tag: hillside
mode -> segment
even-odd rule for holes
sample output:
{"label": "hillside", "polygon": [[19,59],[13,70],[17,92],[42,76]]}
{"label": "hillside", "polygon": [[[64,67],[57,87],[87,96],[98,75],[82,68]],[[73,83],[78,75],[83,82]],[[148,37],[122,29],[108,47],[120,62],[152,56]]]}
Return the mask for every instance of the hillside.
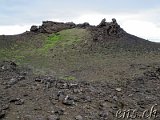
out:
{"label": "hillside", "polygon": [[40,27],[36,26],[32,26],[30,31],[19,35],[7,36],[0,36],[0,60],[10,60],[14,61],[19,64],[26,65],[31,67],[37,72],[47,73],[48,72],[52,74],[54,73],[61,76],[69,75],[82,80],[84,79],[89,80],[104,80],[109,79],[114,80],[115,74],[118,76],[118,78],[122,71],[124,71],[124,77],[131,77],[127,75],[133,76],[138,70],[133,71],[133,73],[128,73],[131,64],[140,64],[144,65],[149,64],[153,64],[159,61],[159,56],[160,44],[151,42],[137,37],[129,34],[122,29],[114,19],[112,22],[106,22],[105,19],[97,26],[92,26],[87,23],[77,25],[71,22],[67,23],[60,23],[48,21],[44,22]]}
{"label": "hillside", "polygon": [[[143,112],[159,102],[160,97],[158,92],[160,83],[160,44],[149,41],[130,34],[123,30],[117,22],[116,19],[112,19],[112,22],[107,22],[104,18],[99,25],[95,26],[90,25],[89,23],[77,24],[71,22],[65,23],[60,22],[44,21],[41,26],[37,26],[33,25],[30,30],[22,34],[16,35],[1,35],[0,40],[0,119],[5,120],[108,120],[118,119],[115,111],[129,109],[138,109],[138,118],[136,115],[136,120],[147,119],[143,116]],[[125,119],[119,116],[120,120]],[[158,120],[160,116],[154,119]]]}

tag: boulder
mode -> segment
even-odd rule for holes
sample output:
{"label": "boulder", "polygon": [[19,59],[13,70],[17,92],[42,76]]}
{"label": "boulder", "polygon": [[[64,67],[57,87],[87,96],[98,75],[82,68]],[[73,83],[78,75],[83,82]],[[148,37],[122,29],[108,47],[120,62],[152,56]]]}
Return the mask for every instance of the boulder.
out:
{"label": "boulder", "polygon": [[90,27],[90,24],[87,22],[85,22],[81,24],[77,24],[77,27],[80,28],[85,28]]}
{"label": "boulder", "polygon": [[5,112],[2,110],[0,110],[0,119],[3,119],[5,116]]}
{"label": "boulder", "polygon": [[112,23],[117,23],[117,22],[115,18],[112,18]]}
{"label": "boulder", "polygon": [[39,31],[38,30],[38,26],[33,25],[32,27],[31,25],[30,31],[35,32]]}
{"label": "boulder", "polygon": [[106,26],[106,19],[105,18],[103,19],[102,20],[98,26],[98,27],[102,27]]}
{"label": "boulder", "polygon": [[77,120],[83,120],[83,117],[80,115],[79,115],[74,118]]}
{"label": "boulder", "polygon": [[72,28],[76,27],[76,24],[72,22],[67,22],[66,25],[70,26]]}
{"label": "boulder", "polygon": [[50,115],[47,120],[60,120],[60,117],[55,115]]}

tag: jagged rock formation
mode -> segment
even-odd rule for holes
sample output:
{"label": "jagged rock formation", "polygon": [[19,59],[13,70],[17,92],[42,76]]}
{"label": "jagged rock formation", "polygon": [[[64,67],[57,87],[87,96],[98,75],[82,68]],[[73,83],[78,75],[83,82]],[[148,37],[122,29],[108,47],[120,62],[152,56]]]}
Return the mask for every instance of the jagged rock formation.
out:
{"label": "jagged rock formation", "polygon": [[119,26],[115,18],[112,19],[112,22],[106,22],[106,21],[105,17],[100,23],[100,24],[96,26],[92,26],[87,22],[80,24],[76,24],[72,22],[62,23],[64,22],[57,22],[47,21],[43,21],[42,25],[41,26],[37,26],[33,25],[30,29],[31,32],[40,33],[46,33],[50,34],[58,32],[62,30],[76,28],[81,28],[85,29],[89,28],[89,30],[90,30],[93,37],[93,40],[96,41],[102,41],[108,38],[109,37],[114,37],[119,38],[125,35],[126,32]]}
{"label": "jagged rock formation", "polygon": [[142,52],[159,51],[159,45],[138,37],[130,34],[123,30],[117,22],[115,18],[113,18],[111,22],[106,22],[106,19],[104,19],[101,21],[99,25],[90,27],[89,30],[91,35],[91,39],[89,40],[88,41],[86,46],[93,52],[93,51],[95,52],[99,51],[100,52],[112,51],[116,52],[123,51],[140,51]]}
{"label": "jagged rock formation", "polygon": [[112,22],[106,22],[106,21],[105,17],[100,23],[100,24],[95,27],[93,27],[92,26],[91,31],[93,38],[94,41],[103,41],[107,38],[112,38],[110,37],[115,38],[115,37],[118,38],[122,37],[124,36],[126,32],[120,27],[120,24],[119,26],[115,18],[112,19]]}
{"label": "jagged rock formation", "polygon": [[30,30],[30,31],[34,32],[47,33],[51,34],[52,33],[61,31],[61,30],[73,28],[76,26],[75,24],[71,22],[67,23],[64,23],[60,22],[62,23],[49,21],[44,21],[42,25],[42,26],[37,27],[39,26],[32,26]]}
{"label": "jagged rock formation", "polygon": [[36,32],[37,30],[38,32],[38,26],[33,25],[32,27],[31,25],[30,31]]}
{"label": "jagged rock formation", "polygon": [[62,30],[74,28],[85,28],[90,27],[90,24],[86,22],[82,24],[78,24],[76,25],[75,23],[71,22],[64,23],[62,22],[56,22],[48,21],[44,21],[42,24],[42,26],[38,26],[40,27],[33,25],[30,30],[31,32],[44,33],[49,33],[49,34],[61,31]]}

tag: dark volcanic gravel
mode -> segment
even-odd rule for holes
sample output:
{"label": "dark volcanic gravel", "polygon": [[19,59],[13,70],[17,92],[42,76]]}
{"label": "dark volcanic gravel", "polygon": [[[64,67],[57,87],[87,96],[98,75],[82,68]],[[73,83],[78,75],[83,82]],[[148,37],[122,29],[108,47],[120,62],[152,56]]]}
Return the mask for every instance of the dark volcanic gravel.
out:
{"label": "dark volcanic gravel", "polygon": [[129,79],[125,86],[115,85],[105,82],[96,82],[76,81],[68,81],[59,79],[53,76],[45,75],[47,76],[38,76],[34,75],[30,69],[22,68],[18,66],[13,62],[7,61],[0,63],[0,119],[5,120],[108,120],[125,119],[123,118],[129,119],[134,118],[135,120],[151,118],[152,119],[159,120],[160,100],[160,67],[155,66],[149,71],[144,72],[144,75],[137,78]]}

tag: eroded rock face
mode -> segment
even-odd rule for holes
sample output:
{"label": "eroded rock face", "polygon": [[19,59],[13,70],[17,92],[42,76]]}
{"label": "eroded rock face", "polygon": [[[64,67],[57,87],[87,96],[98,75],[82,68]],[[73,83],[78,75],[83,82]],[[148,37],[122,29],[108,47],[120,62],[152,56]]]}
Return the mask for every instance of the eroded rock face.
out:
{"label": "eroded rock face", "polygon": [[38,26],[33,25],[30,30],[31,32],[44,33],[49,33],[49,34],[58,32],[62,30],[76,28],[86,28],[90,26],[90,24],[86,22],[82,24],[78,24],[76,25],[75,23],[71,22],[64,23],[62,22],[57,22],[47,21],[43,21],[42,25],[38,27]]}
{"label": "eroded rock face", "polygon": [[61,30],[74,28],[76,25],[72,22],[65,23],[59,22],[45,21],[43,21],[42,25],[38,27],[38,26],[33,25],[30,30],[32,32],[45,33],[49,33],[49,34],[61,31]]}
{"label": "eroded rock face", "polygon": [[125,32],[118,24],[115,18],[112,19],[112,22],[106,22],[106,19],[104,18],[99,25],[95,26],[96,27],[91,26],[88,22],[85,22],[81,24],[76,24],[72,22],[62,23],[64,22],[57,22],[47,21],[43,21],[42,25],[38,27],[38,26],[33,25],[30,30],[32,32],[43,33],[47,33],[49,34],[58,32],[62,30],[74,28],[82,28],[84,29],[89,28],[93,28],[91,29],[94,35],[98,37],[99,38],[95,38],[95,39],[99,39],[101,38],[105,39],[103,38],[107,36],[115,37],[119,37],[123,36]]}
{"label": "eroded rock face", "polygon": [[62,30],[67,29],[73,28],[76,26],[72,23],[61,23],[49,21],[44,21],[42,25],[42,26],[39,27],[39,32],[44,33],[51,33],[58,32]]}
{"label": "eroded rock face", "polygon": [[119,26],[115,18],[112,19],[112,22],[106,22],[106,21],[105,17],[100,23],[100,24],[95,27],[92,27],[91,30],[94,42],[95,41],[103,41],[108,38],[120,38],[124,36],[126,32],[120,27],[120,24]]}

